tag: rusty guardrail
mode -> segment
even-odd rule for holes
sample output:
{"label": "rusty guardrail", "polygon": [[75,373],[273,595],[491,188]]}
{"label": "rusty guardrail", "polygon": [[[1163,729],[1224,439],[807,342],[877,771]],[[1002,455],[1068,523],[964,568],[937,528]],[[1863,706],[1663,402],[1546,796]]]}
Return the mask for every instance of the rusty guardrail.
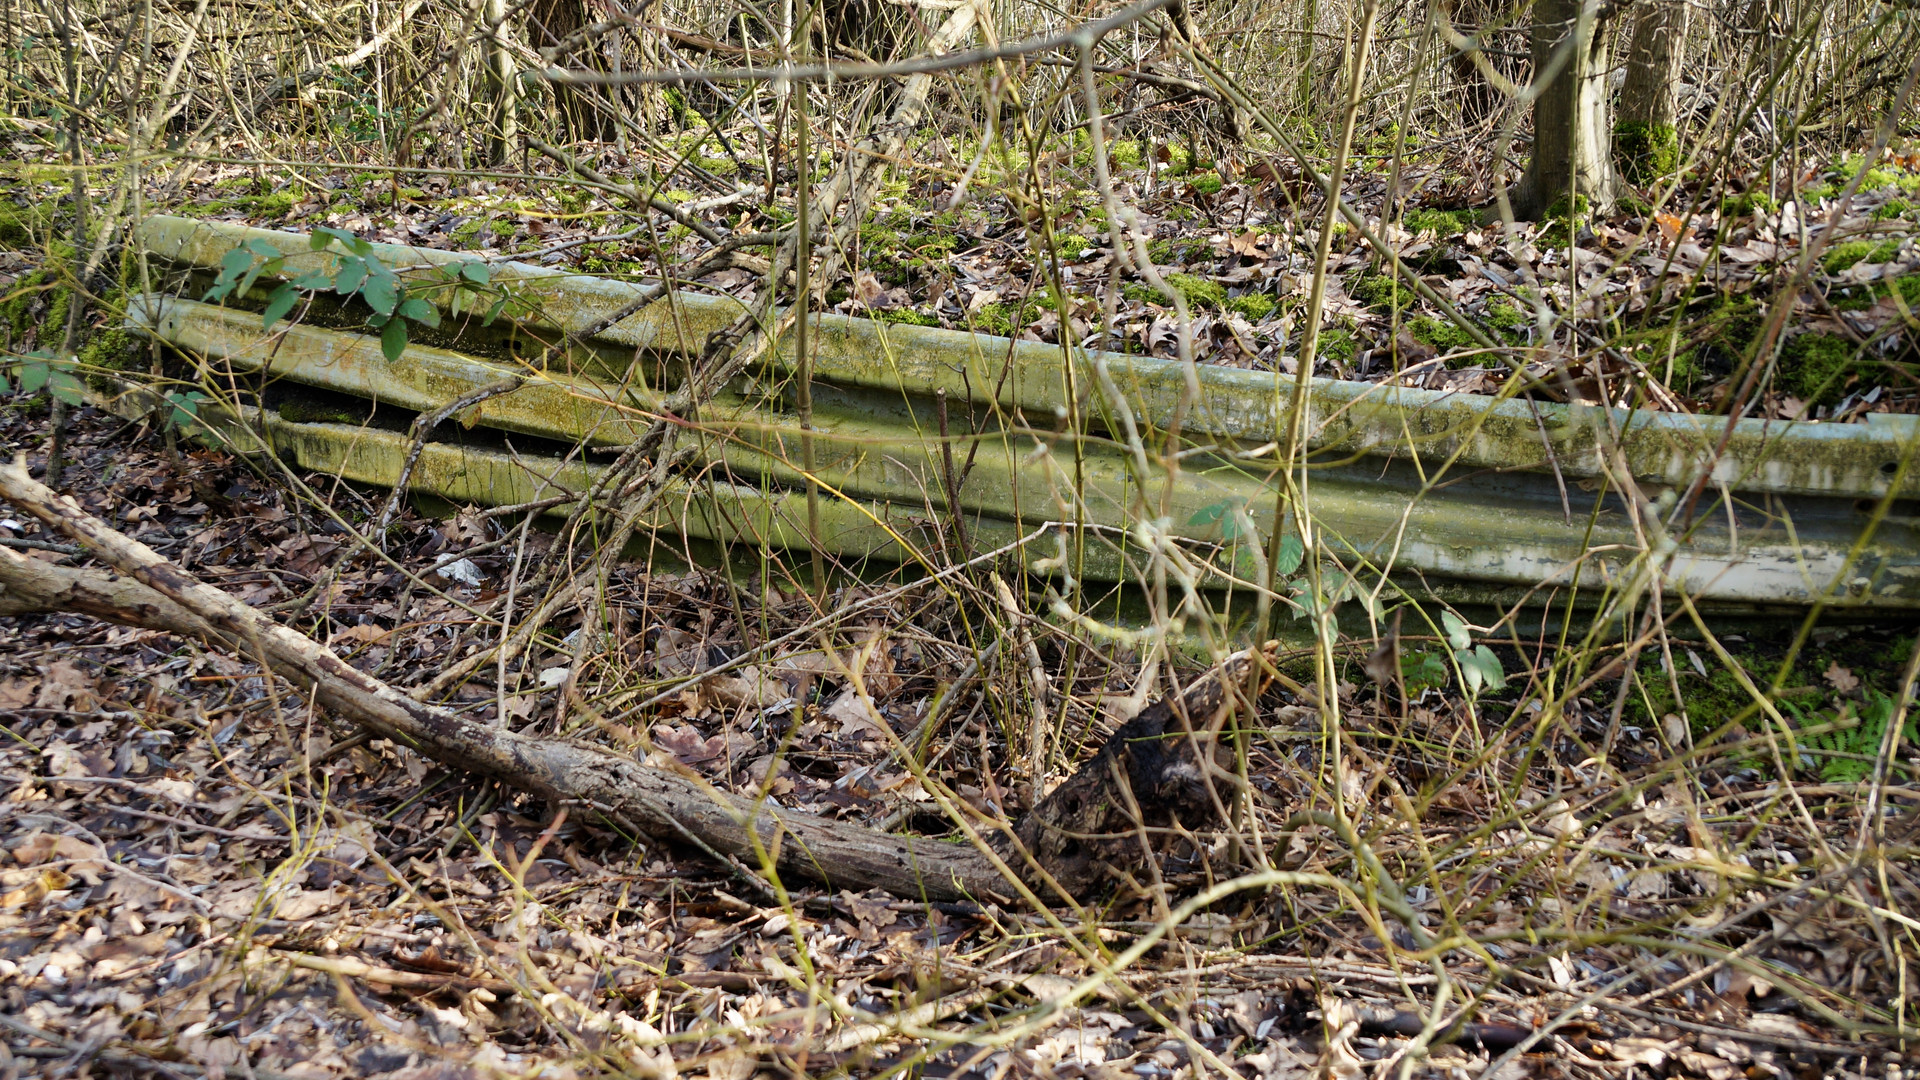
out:
{"label": "rusty guardrail", "polygon": [[[1685,534],[1673,536],[1668,584],[1718,608],[1803,605],[1824,597],[1839,608],[1920,609],[1920,553],[1910,499],[1920,494],[1920,469],[1905,467],[1920,440],[1916,417],[1880,416],[1856,425],[1753,421],[1541,403],[1314,378],[1305,401],[1313,462],[1305,510],[1335,554],[1448,594],[1498,603],[1540,586],[1620,584],[1636,553],[1663,541],[1637,529],[1609,471],[1624,468],[1663,512],[1704,468],[1710,481]],[[1088,527],[1085,545],[1037,536],[1020,549],[1028,566],[1094,580],[1128,580],[1140,564],[1143,521],[1206,561],[1217,585],[1250,567],[1234,553],[1238,508],[1264,531],[1274,519],[1273,444],[1288,418],[1291,376],[1075,350],[948,330],[821,315],[812,321],[815,477],[822,487],[819,544],[838,555],[903,561],[953,538],[946,519],[958,509],[975,552],[1017,542],[1048,521]],[[651,421],[677,366],[743,309],[732,298],[674,292],[572,345],[553,347],[633,305],[639,286],[509,261],[492,265],[490,279],[526,314],[485,328],[476,316],[456,317],[390,362],[365,332],[283,323],[266,333],[258,312],[156,292],[130,304],[129,325],[186,353],[264,378],[371,402],[374,425],[300,422],[293,410],[259,409],[241,426],[301,466],[389,487],[397,478],[408,440],[379,411],[404,421],[514,372],[529,378],[518,391],[480,403],[462,421],[497,435],[497,446],[430,443],[410,487],[456,501],[514,505],[591,485],[597,451],[622,445]],[[804,548],[810,541],[789,347],[700,411],[705,478],[679,485],[650,525],[716,541]],[[338,254],[309,251],[307,236],[157,216],[138,231],[146,252],[185,271],[191,297],[231,251],[258,240],[285,254],[283,277],[330,268]],[[1151,446],[1177,424],[1183,451],[1174,476],[1153,453],[1143,473],[1123,442],[1122,408]],[[438,250],[375,244],[375,254],[406,277],[471,258]],[[958,507],[948,506],[941,412],[952,444]],[[1293,531],[1300,506],[1280,514]],[[1871,530],[1881,499],[1895,498]]]}

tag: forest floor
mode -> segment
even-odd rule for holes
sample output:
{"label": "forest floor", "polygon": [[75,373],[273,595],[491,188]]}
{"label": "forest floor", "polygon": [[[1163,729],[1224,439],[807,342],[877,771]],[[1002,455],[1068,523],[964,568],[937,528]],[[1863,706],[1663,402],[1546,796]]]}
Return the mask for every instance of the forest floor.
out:
{"label": "forest floor", "polygon": [[[1914,1076],[1917,764],[1899,756],[1881,785],[1866,784],[1890,728],[1901,755],[1920,742],[1896,682],[1916,644],[1909,626],[1820,626],[1782,669],[1791,632],[1722,634],[1734,668],[1693,644],[1628,697],[1606,648],[1571,665],[1551,641],[1500,649],[1507,685],[1469,694],[1448,669],[1446,642],[1382,636],[1341,642],[1334,694],[1350,738],[1328,755],[1316,703],[1279,693],[1263,701],[1247,737],[1250,814],[1234,828],[1199,832],[1106,900],[1077,909],[921,902],[778,882],[679,844],[634,838],[338,726],[253,665],[169,635],[51,614],[0,619],[0,1051],[24,1071],[226,1077],[755,1076],[1363,1077],[1686,1076],[1708,1080]],[[1380,227],[1436,288],[1539,369],[1541,394],[1713,409],[1778,288],[1793,289],[1790,347],[1753,414],[1842,421],[1920,401],[1907,367],[1916,250],[1911,161],[1835,214],[1845,164],[1801,178],[1827,196],[1653,213],[1506,231],[1436,205]],[[894,751],[972,656],[965,609],[894,580],[847,584],[820,598],[713,573],[629,564],[609,584],[612,642],[650,695],[749,651],[756,662],[734,679],[709,679],[589,734],[715,786],[894,831],[951,829]],[[471,645],[467,627],[508,601],[514,543],[545,544],[479,509],[401,518],[388,565],[347,559],[382,497],[324,475],[277,475],[87,407],[74,412],[63,489],[111,525],[400,688],[422,686]],[[879,205],[833,306],[854,313],[1173,355],[1181,333],[1170,297],[1115,264],[1097,200],[1072,196],[1069,160],[1049,229],[1067,311],[1043,281],[1051,264],[1018,200],[991,193],[950,211],[951,187],[899,189]],[[490,181],[398,180],[383,173],[278,176],[213,168],[157,209],[300,230],[326,223],[373,239],[505,253],[592,272],[643,276],[706,247],[697,235],[639,226],[601,196]],[[1267,161],[1197,169],[1148,150],[1120,172],[1140,240],[1190,307],[1196,355],[1207,362],[1286,368],[1315,235],[1297,177]],[[1337,245],[1320,373],[1489,391],[1502,376],[1345,237]],[[930,772],[985,821],[1012,818],[1034,795],[1017,748],[1019,666],[1000,665],[929,738]],[[1164,685],[1164,665],[1056,627],[1035,648],[1069,738],[1040,782],[1056,779]],[[463,711],[535,731],[579,730],[566,656],[555,648],[456,690]],[[48,190],[21,190],[3,272],[15,351],[47,347],[53,291],[33,287]],[[1169,930],[1171,906],[1265,859],[1282,869],[1355,881],[1363,902],[1301,884],[1232,894]],[[0,452],[45,469],[49,427],[44,397],[17,392],[0,401]],[[1367,872],[1383,865],[1439,943],[1427,950],[1381,920]],[[772,224],[724,182],[691,177],[685,203],[738,230]],[[29,559],[84,561],[23,516],[0,513],[0,542]],[[1350,814],[1375,862],[1318,824],[1280,831],[1296,809],[1329,806]],[[1465,202],[1472,178],[1409,175],[1418,203]],[[859,604],[863,615],[832,644],[781,635]],[[1740,682],[1749,672],[1798,726],[1769,727]],[[1821,223],[1838,224],[1802,280],[1792,270]],[[754,275],[730,269],[700,284],[749,296]],[[1075,986],[1139,944],[1138,953],[1083,998]],[[1557,310],[1610,344],[1575,349]],[[1548,723],[1539,700],[1591,676]],[[1366,180],[1353,194],[1378,208],[1386,183]]]}

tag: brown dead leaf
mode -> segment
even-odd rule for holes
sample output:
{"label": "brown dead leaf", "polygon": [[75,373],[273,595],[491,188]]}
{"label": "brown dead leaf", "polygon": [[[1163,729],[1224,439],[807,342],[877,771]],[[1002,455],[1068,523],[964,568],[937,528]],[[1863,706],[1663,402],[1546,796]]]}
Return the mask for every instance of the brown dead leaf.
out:
{"label": "brown dead leaf", "polygon": [[39,903],[50,893],[67,888],[72,882],[72,878],[58,869],[47,869],[31,876],[25,883],[0,894],[0,910],[11,910]]}
{"label": "brown dead leaf", "polygon": [[35,707],[58,710],[85,711],[93,709],[99,703],[96,695],[98,681],[78,665],[66,660],[57,660],[42,672],[41,684],[34,700]]}
{"label": "brown dead leaf", "polygon": [[1841,665],[1836,661],[1830,664],[1824,675],[1825,681],[1837,691],[1844,693],[1850,693],[1860,686],[1860,679],[1848,668]]}

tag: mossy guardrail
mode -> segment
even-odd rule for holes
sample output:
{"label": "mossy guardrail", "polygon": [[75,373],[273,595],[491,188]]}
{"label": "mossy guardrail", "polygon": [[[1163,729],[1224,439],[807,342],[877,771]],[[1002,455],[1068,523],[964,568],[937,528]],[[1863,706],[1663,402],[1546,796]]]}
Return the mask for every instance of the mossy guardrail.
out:
{"label": "mossy guardrail", "polygon": [[[1920,608],[1920,556],[1905,499],[1920,493],[1920,470],[1900,468],[1917,441],[1913,417],[1885,417],[1860,425],[1771,423],[1552,404],[1315,379],[1306,394],[1313,469],[1306,509],[1338,556],[1487,596],[1544,584],[1617,581],[1644,538],[1608,481],[1608,469],[1626,467],[1652,499],[1684,487],[1712,460],[1710,483],[1668,573],[1674,586],[1718,605],[1802,604],[1824,597],[1838,606]],[[1142,521],[1186,544],[1219,580],[1250,571],[1239,510],[1262,530],[1273,520],[1271,445],[1288,417],[1290,376],[1115,355],[1098,358],[1119,399],[1104,391],[1094,356],[1060,346],[835,316],[813,319],[814,455],[828,518],[820,542],[838,554],[904,558],[945,536],[938,518],[959,509],[979,551],[1016,539],[1044,520],[1092,525],[1096,543],[1067,547],[1048,539],[1026,554],[1028,563],[1096,580],[1131,577]],[[390,362],[367,333],[283,323],[265,333],[258,312],[159,292],[134,299],[129,324],[192,355],[409,412],[430,411],[511,371],[529,377],[522,389],[477,405],[462,422],[586,447],[619,447],[651,421],[674,368],[742,310],[734,299],[676,292],[593,333],[580,349],[551,347],[633,305],[638,285],[505,261],[491,265],[490,283],[512,295],[518,316],[491,328],[458,316]],[[806,512],[791,516],[793,493],[804,483],[789,348],[702,408],[699,426],[708,467],[722,483],[687,487],[681,516],[660,526],[718,539],[804,547]],[[534,490],[577,490],[591,466],[524,452],[435,445],[415,474],[414,487],[462,501],[528,502]],[[308,250],[307,236],[161,216],[143,223],[138,237],[150,255],[204,277],[250,240],[285,254],[283,277],[328,269],[339,255]],[[300,463],[371,483],[394,483],[405,446],[386,433],[296,422],[267,412],[257,426]],[[1186,449],[1172,478],[1154,454],[1144,473],[1116,436],[1120,406],[1156,444],[1177,421]],[[377,244],[373,252],[405,277],[472,258],[459,253]],[[947,507],[947,466],[937,434],[943,409],[950,436],[959,506]],[[459,479],[461,455],[492,477],[485,486]],[[1900,499],[1869,536],[1875,502],[1891,492]]]}

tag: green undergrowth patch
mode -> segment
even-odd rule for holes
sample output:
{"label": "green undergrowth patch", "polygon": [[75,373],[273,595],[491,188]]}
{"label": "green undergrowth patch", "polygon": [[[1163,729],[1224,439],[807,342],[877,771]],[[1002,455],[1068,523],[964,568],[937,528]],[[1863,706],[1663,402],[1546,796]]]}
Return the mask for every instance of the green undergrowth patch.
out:
{"label": "green undergrowth patch", "polygon": [[[1913,636],[1842,632],[1822,646],[1819,635],[1786,672],[1779,672],[1784,650],[1761,647],[1737,648],[1730,653],[1749,683],[1765,695],[1769,706],[1788,722],[1783,732],[1736,673],[1700,646],[1675,642],[1676,670],[1670,673],[1643,659],[1625,699],[1623,722],[1672,733],[1667,718],[1683,716],[1696,747],[1723,744],[1737,766],[1768,775],[1777,774],[1776,758],[1765,742],[1769,733],[1781,751],[1778,761],[1796,776],[1832,783],[1857,782],[1871,775],[1874,761],[1895,712],[1893,690],[1913,645]],[[1911,717],[1902,742],[1911,749],[1920,735],[1920,717]],[[1896,773],[1913,773],[1911,767],[1895,764]]]}
{"label": "green undergrowth patch", "polygon": [[1259,322],[1271,316],[1279,308],[1279,303],[1272,295],[1264,293],[1248,293],[1227,299],[1225,306],[1227,310],[1241,315],[1253,322]]}
{"label": "green undergrowth patch", "polygon": [[1358,302],[1377,311],[1407,310],[1417,302],[1417,294],[1389,274],[1363,274],[1348,287],[1348,295]]}
{"label": "green undergrowth patch", "polygon": [[1437,240],[1445,240],[1462,235],[1479,223],[1479,213],[1472,210],[1446,210],[1422,208],[1408,211],[1403,218],[1403,228],[1416,235],[1432,231]]}
{"label": "green undergrowth patch", "polygon": [[1888,239],[1881,241],[1857,240],[1844,242],[1831,248],[1822,259],[1822,268],[1829,274],[1841,273],[1860,263],[1885,263],[1895,258],[1902,244],[1899,239]]}
{"label": "green undergrowth patch", "polygon": [[1721,199],[1720,210],[1723,217],[1732,219],[1750,217],[1758,213],[1772,214],[1779,210],[1779,203],[1766,192],[1744,192]]}
{"label": "green undergrowth patch", "polygon": [[1883,298],[1896,295],[1910,311],[1920,304],[1920,274],[1909,274],[1887,281],[1839,287],[1830,292],[1827,298],[1830,305],[1840,311],[1866,310]]}
{"label": "green undergrowth patch", "polygon": [[940,319],[933,314],[906,307],[875,309],[865,313],[871,318],[881,322],[928,327],[938,327],[942,325]]}
{"label": "green undergrowth patch", "polygon": [[1786,342],[1781,349],[1775,378],[1775,388],[1815,405],[1830,405],[1839,402],[1858,381],[1874,379],[1879,365],[1865,356],[1859,346],[1844,337],[1820,333],[1808,333],[1796,336]]}

